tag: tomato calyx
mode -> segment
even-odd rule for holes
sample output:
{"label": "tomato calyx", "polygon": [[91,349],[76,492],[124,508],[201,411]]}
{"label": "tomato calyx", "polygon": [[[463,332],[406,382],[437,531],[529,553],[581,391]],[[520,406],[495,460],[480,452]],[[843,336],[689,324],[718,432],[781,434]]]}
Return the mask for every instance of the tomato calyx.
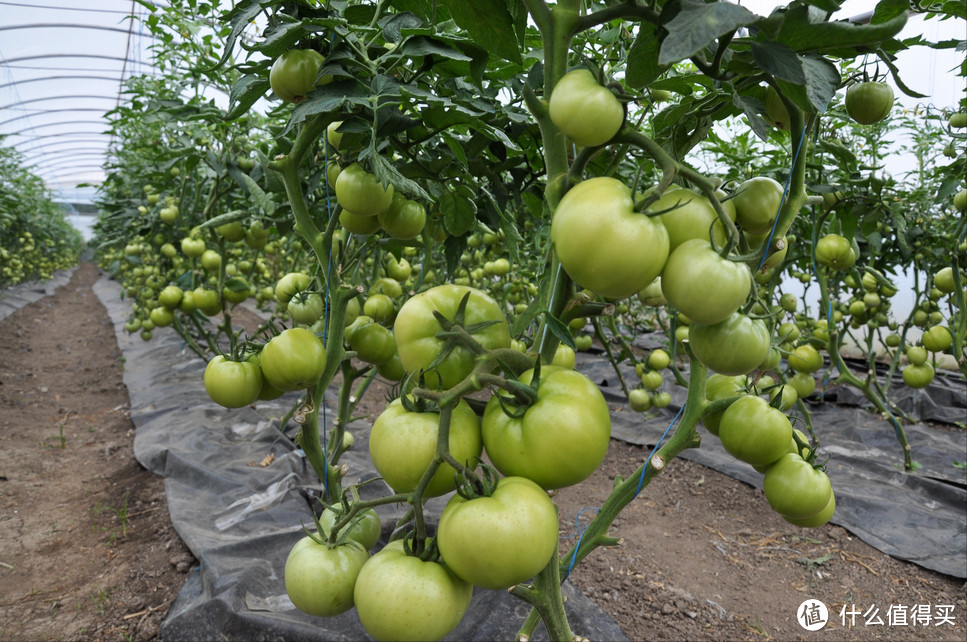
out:
{"label": "tomato calyx", "polygon": [[541,371],[541,360],[539,354],[534,362],[532,379],[529,384],[525,384],[515,379],[505,379],[499,386],[511,394],[507,395],[497,391],[495,395],[504,414],[517,420],[525,416],[527,410],[538,400]]}
{"label": "tomato calyx", "polygon": [[482,497],[488,497],[492,496],[500,479],[498,472],[491,465],[480,463],[480,476],[476,475],[468,468],[459,468],[457,474],[457,483],[456,492],[465,499],[470,500]]}

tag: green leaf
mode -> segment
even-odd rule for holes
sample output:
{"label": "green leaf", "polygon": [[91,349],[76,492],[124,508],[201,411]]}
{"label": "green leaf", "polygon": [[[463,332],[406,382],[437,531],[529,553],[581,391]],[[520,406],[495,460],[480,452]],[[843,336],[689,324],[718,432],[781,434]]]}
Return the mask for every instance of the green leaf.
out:
{"label": "green leaf", "polygon": [[462,236],[472,231],[475,225],[477,209],[473,201],[453,191],[447,191],[442,194],[438,203],[439,208],[444,218],[444,226],[448,234],[452,236]]}
{"label": "green leaf", "polygon": [[689,57],[700,50],[720,36],[734,31],[740,27],[752,24],[758,19],[756,15],[741,6],[724,2],[710,3],[689,1],[684,3],[680,12],[664,26],[668,33],[662,42],[658,64],[670,64]]}
{"label": "green leaf", "polygon": [[469,62],[473,59],[461,51],[445,44],[439,40],[423,36],[415,36],[406,40],[404,44],[400,47],[400,54],[409,57],[419,57],[429,55],[434,55],[449,59]]}
{"label": "green leaf", "polygon": [[519,44],[517,38],[517,26],[507,7],[506,0],[474,0],[470,3],[466,0],[441,0],[441,4],[446,6],[457,25],[466,30],[474,41],[492,54],[514,63],[522,64]]}
{"label": "green leaf", "polygon": [[830,61],[818,55],[808,55],[801,58],[801,62],[806,80],[806,91],[811,104],[819,112],[824,112],[835,93],[841,81],[841,76],[837,67]]}
{"label": "green leaf", "polygon": [[563,344],[571,348],[576,350],[576,345],[568,327],[560,320],[553,316],[550,312],[545,312],[545,318],[546,326],[557,339]]}
{"label": "green leaf", "polygon": [[400,191],[412,198],[427,201],[433,200],[428,193],[417,183],[407,178],[400,173],[393,164],[389,162],[379,154],[372,155],[374,176],[383,184],[392,184],[396,190]]}
{"label": "green leaf", "polygon": [[225,42],[222,56],[212,69],[216,69],[224,64],[229,58],[233,52],[235,43],[241,34],[262,10],[261,4],[260,0],[240,0],[233,8],[223,19],[230,21],[231,29],[227,37]]}
{"label": "green leaf", "polygon": [[769,42],[764,43],[752,42],[752,53],[757,65],[775,78],[796,84],[805,84],[805,75],[798,54],[781,43]]}
{"label": "green leaf", "polygon": [[254,103],[266,94],[269,88],[269,81],[264,77],[257,75],[247,75],[240,78],[231,89],[229,102],[231,110],[224,116],[224,120],[232,120],[247,112]]}
{"label": "green leaf", "polygon": [[850,47],[867,46],[889,39],[899,33],[906,23],[906,13],[902,13],[883,23],[866,25],[854,24],[847,21],[821,22],[813,22],[809,13],[809,6],[797,5],[791,7],[785,14],[777,37],[778,41],[799,52],[833,50],[839,50]]}
{"label": "green leaf", "polygon": [[302,36],[304,32],[302,22],[288,17],[288,21],[267,28],[265,32],[265,38],[259,47],[259,51],[264,55],[270,58],[276,58],[281,55],[299,40]]}
{"label": "green leaf", "polygon": [[250,212],[246,210],[235,210],[233,211],[219,215],[208,220],[197,227],[202,228],[215,228],[230,223],[248,218],[250,216]]}
{"label": "green leaf", "polygon": [[888,68],[898,88],[905,94],[914,98],[926,98],[928,96],[915,91],[909,88],[900,78],[899,71],[889,55],[881,49],[878,49],[876,53],[880,59]]}
{"label": "green leaf", "polygon": [[658,59],[660,45],[656,33],[657,27],[649,23],[644,22],[639,25],[638,34],[628,53],[626,72],[626,82],[628,86],[637,89],[643,88],[659,77],[669,66],[659,64]]}
{"label": "green leaf", "polygon": [[424,22],[422,18],[411,12],[403,12],[393,14],[387,19],[381,21],[382,32],[384,39],[390,42],[398,42],[401,37],[401,31],[404,29],[417,29],[423,26]]}
{"label": "green leaf", "polygon": [[841,8],[841,4],[835,0],[803,0],[808,4],[819,8],[829,12],[833,12],[837,11]]}
{"label": "green leaf", "polygon": [[[876,6],[870,20],[870,24],[881,24],[904,14],[911,9],[909,0],[881,0]],[[963,6],[962,1],[959,5]]]}
{"label": "green leaf", "polygon": [[453,275],[460,263],[460,258],[466,250],[467,244],[465,236],[448,236],[444,242],[444,253],[448,275]]}
{"label": "green leaf", "polygon": [[321,113],[339,111],[344,105],[367,105],[370,101],[370,91],[368,87],[354,80],[344,80],[332,82],[316,88],[309,93],[308,99],[300,103],[293,108],[288,122],[281,135],[285,135],[298,124],[304,121],[307,117]]}
{"label": "green leaf", "polygon": [[264,191],[252,177],[235,167],[230,167],[228,172],[240,185],[244,189],[249,193],[255,205],[259,207],[263,213],[267,216],[273,215],[276,209],[275,201]]}

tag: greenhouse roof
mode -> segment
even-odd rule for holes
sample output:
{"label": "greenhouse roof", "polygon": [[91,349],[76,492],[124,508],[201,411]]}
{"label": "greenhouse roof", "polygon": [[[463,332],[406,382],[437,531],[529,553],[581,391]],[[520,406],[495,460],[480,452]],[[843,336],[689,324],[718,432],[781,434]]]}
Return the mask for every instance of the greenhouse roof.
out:
{"label": "greenhouse roof", "polygon": [[[123,101],[124,81],[131,76],[151,72],[150,51],[151,37],[140,20],[149,10],[135,0],[62,0],[4,1],[0,3],[0,133],[4,144],[19,151],[30,168],[54,190],[72,189],[80,183],[99,184],[104,176],[102,168],[110,142],[105,114]],[[74,200],[85,200],[82,192]]]}

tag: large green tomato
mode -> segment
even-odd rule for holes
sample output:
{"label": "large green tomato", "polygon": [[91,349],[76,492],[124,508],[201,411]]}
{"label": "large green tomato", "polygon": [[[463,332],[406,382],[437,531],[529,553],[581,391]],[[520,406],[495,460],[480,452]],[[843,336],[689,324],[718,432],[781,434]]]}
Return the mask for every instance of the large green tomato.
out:
{"label": "large green tomato", "polygon": [[365,236],[379,231],[380,227],[380,221],[378,217],[374,216],[363,216],[357,215],[344,208],[340,214],[339,219],[340,223],[347,231],[360,236]]}
{"label": "large green tomato", "polygon": [[377,323],[369,322],[353,330],[349,339],[349,345],[357,354],[358,358],[362,361],[376,365],[381,365],[391,360],[397,352],[397,348],[393,334],[389,329]]}
{"label": "large green tomato", "polygon": [[921,338],[922,345],[930,352],[942,352],[951,348],[953,341],[953,335],[947,327],[939,325],[935,325],[924,332]]}
{"label": "large green tomato", "polygon": [[[494,395],[487,404],[481,426],[485,448],[494,466],[504,475],[527,477],[546,489],[555,489],[576,484],[590,476],[603,460],[610,441],[611,421],[607,403],[598,387],[589,379],[577,371],[554,366],[545,366],[541,369],[536,402],[527,408],[522,417],[512,417],[505,413],[498,397]],[[529,369],[518,378],[525,385],[531,383],[535,371]]]}
{"label": "large green tomato", "polygon": [[844,270],[849,268],[856,262],[856,255],[849,241],[843,236],[836,234],[826,234],[817,241],[815,248],[816,261],[820,264],[838,270]]}
{"label": "large green tomato", "polygon": [[794,519],[802,519],[815,515],[827,507],[832,490],[828,476],[820,470],[816,469],[799,455],[794,453],[786,453],[768,468],[763,479],[763,490],[770,505],[776,512]]}
{"label": "large green tomato", "polygon": [[371,557],[363,566],[356,580],[354,592],[355,605],[361,624],[369,635],[378,641],[433,641],[441,639],[458,625],[471,601],[473,586],[458,577],[443,564],[406,555],[402,540],[395,540]]}
{"label": "large green tomato", "polygon": [[[669,239],[669,247],[671,252],[685,241],[692,239],[710,240],[712,233],[720,246],[725,240],[725,234],[716,212],[710,201],[704,196],[689,189],[676,188],[667,190],[658,200],[649,207],[649,211],[655,212],[670,210],[658,217],[668,231]],[[727,214],[734,213],[731,208],[724,208]]]}
{"label": "large green tomato", "polygon": [[395,239],[406,240],[414,238],[420,235],[426,223],[426,210],[420,203],[406,198],[402,194],[395,192],[390,207],[378,215],[378,220],[380,225],[388,235]]}
{"label": "large green tomato", "polygon": [[752,395],[747,395],[732,403],[726,410],[721,419],[719,427],[719,437],[724,448],[735,458],[755,466],[768,466],[788,452],[793,430],[789,419],[779,410],[771,407],[765,399]]}
{"label": "large green tomato", "polygon": [[562,132],[577,144],[583,146],[596,146],[605,144],[619,132],[624,119],[624,108],[616,96],[608,89],[598,84],[593,75],[588,69],[576,69],[566,74],[558,81],[551,94],[548,107],[551,120]]}
{"label": "large green tomato", "polygon": [[327,356],[322,341],[312,332],[304,328],[290,328],[269,340],[262,349],[260,359],[262,373],[268,383],[277,390],[289,391],[311,386],[320,378],[326,368]]}
{"label": "large green tomato", "polygon": [[305,100],[307,93],[315,85],[320,68],[324,62],[324,58],[319,52],[309,49],[293,49],[284,53],[274,61],[269,74],[270,85],[274,93],[285,102],[293,102],[297,103]]}
{"label": "large green tomato", "polygon": [[302,272],[292,272],[286,274],[280,278],[275,287],[274,292],[277,301],[282,305],[286,305],[296,293],[305,290],[309,285],[311,281],[311,277],[307,274]]}
{"label": "large green tomato", "polygon": [[358,163],[354,163],[341,171],[336,179],[334,188],[339,205],[350,212],[358,216],[377,216],[387,210],[392,203],[394,192],[394,188],[392,184],[385,187],[378,181],[374,175],[369,173]]}
{"label": "large green tomato", "polygon": [[[746,395],[745,389],[747,378],[743,375],[733,376],[715,373],[706,378],[705,394],[707,401],[713,401]],[[719,434],[721,418],[726,410],[720,410],[712,412],[707,412],[700,418],[703,424],[714,436]]]}
{"label": "large green tomato", "polygon": [[787,358],[789,367],[797,373],[812,373],[820,369],[824,365],[824,360],[822,356],[815,347],[807,343],[794,348],[789,354]]}
{"label": "large green tomato", "polygon": [[786,515],[781,515],[786,521],[794,525],[805,528],[815,528],[823,526],[830,521],[835,512],[836,504],[834,493],[831,488],[829,499],[825,507],[817,513],[811,516],[800,518],[793,517]]}
{"label": "large green tomato", "polygon": [[307,535],[296,543],[290,551],[285,564],[284,577],[286,591],[290,599],[299,610],[315,616],[335,616],[352,608],[354,603],[354,588],[357,578],[369,555],[362,545],[352,539],[334,546],[319,543]]}
{"label": "large green tomato", "polygon": [[633,295],[653,282],[660,274],[668,257],[669,239],[667,230],[659,221],[634,211],[633,195],[628,187],[618,180],[607,177],[597,177],[579,183],[566,193],[555,211],[551,228],[551,238],[558,256],[566,271],[581,286],[611,299],[620,299]]}
{"label": "large green tomato", "polygon": [[206,366],[204,374],[204,383],[206,390],[213,401],[227,408],[237,408],[246,406],[256,401],[263,384],[263,377],[257,358],[253,357],[244,361],[235,361],[227,359],[224,355],[216,355]]}
{"label": "large green tomato", "polygon": [[[472,333],[475,340],[488,350],[510,347],[511,338],[506,318],[498,303],[485,292],[466,286],[447,284],[431,288],[408,299],[401,307],[394,323],[394,332],[401,363],[407,372],[416,372],[426,369],[438,358],[445,344],[445,339],[436,338],[442,327],[433,312],[439,312],[444,318],[453,320],[464,297],[469,295],[464,316],[464,328],[484,323],[492,323]],[[440,385],[445,389],[451,388],[472,372],[475,362],[475,355],[464,347],[456,347],[426,374],[426,383],[431,389]]]}
{"label": "large green tomato", "polygon": [[707,367],[715,372],[727,375],[740,375],[748,373],[760,365],[769,357],[771,346],[771,337],[765,322],[737,312],[721,323],[709,325],[691,324],[689,331],[689,342],[696,358]]}
{"label": "large green tomato", "polygon": [[770,231],[778,214],[784,189],[781,184],[769,177],[754,177],[739,185],[732,200],[736,209],[736,221],[745,231],[755,235],[764,234]]}
{"label": "large green tomato", "polygon": [[[411,412],[406,410],[399,398],[389,404],[374,422],[370,435],[369,450],[374,465],[387,484],[397,493],[407,493],[413,491],[435,457],[438,439],[440,415],[436,412]],[[465,401],[461,401],[454,409],[451,416],[449,439],[450,454],[458,461],[470,467],[474,466],[482,451],[480,420]],[[456,489],[455,469],[447,463],[442,463],[431,479],[424,493],[425,497],[436,497]]]}
{"label": "large green tomato", "polygon": [[436,539],[441,558],[456,575],[473,585],[493,590],[503,590],[533,577],[546,566],[556,549],[558,538],[558,524],[556,508],[544,489],[529,479],[522,477],[507,477],[500,480],[491,496],[467,499],[458,494],[453,496],[441,514]]}
{"label": "large green tomato", "polygon": [[887,117],[892,109],[895,94],[890,86],[882,82],[861,82],[853,85],[847,90],[845,101],[847,112],[854,121],[861,124],[873,124],[881,121]]}
{"label": "large green tomato", "polygon": [[751,290],[752,278],[749,268],[743,263],[734,262],[724,258],[714,251],[707,240],[693,239],[684,242],[674,250],[668,258],[661,275],[662,292],[667,300],[694,323],[705,324],[715,324],[725,320],[744,304]]}
{"label": "large green tomato", "polygon": [[924,388],[930,384],[933,380],[936,372],[930,363],[915,364],[911,363],[902,369],[902,377],[904,382],[908,387],[916,389]]}

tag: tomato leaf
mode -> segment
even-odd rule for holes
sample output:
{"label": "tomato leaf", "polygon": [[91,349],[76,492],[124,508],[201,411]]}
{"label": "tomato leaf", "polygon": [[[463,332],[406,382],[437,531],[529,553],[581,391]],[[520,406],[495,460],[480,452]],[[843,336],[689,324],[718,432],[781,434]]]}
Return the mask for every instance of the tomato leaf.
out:
{"label": "tomato leaf", "polygon": [[663,26],[669,32],[662,42],[658,59],[659,65],[667,65],[689,57],[699,51],[718,37],[734,31],[740,27],[754,23],[759,17],[743,7],[725,2],[710,3],[686,1],[677,15]]}
{"label": "tomato leaf", "polygon": [[474,41],[496,56],[514,63],[522,64],[522,60],[517,35],[519,31],[517,23],[526,18],[526,12],[515,19],[508,10],[508,3],[504,0],[475,0],[471,3],[464,0],[442,0],[441,4],[446,6],[456,24],[467,31]]}
{"label": "tomato leaf", "polygon": [[639,89],[648,85],[655,80],[667,69],[668,65],[659,64],[658,60],[660,46],[656,33],[657,27],[649,23],[644,22],[639,25],[638,34],[628,53],[626,73],[626,82],[629,87]]}
{"label": "tomato leaf", "polygon": [[294,45],[304,35],[303,22],[280,13],[280,20],[289,20],[267,28],[265,32],[265,37],[259,47],[259,52],[270,58],[277,58]]}
{"label": "tomato leaf", "polygon": [[462,236],[472,231],[476,221],[477,208],[473,201],[452,191],[446,191],[440,197],[438,205],[444,218],[444,226],[448,234],[452,236]]}
{"label": "tomato leaf", "polygon": [[235,43],[242,33],[262,10],[261,0],[241,0],[225,15],[224,20],[230,21],[231,29],[226,39],[221,57],[216,64],[212,66],[212,70],[216,69],[224,64],[232,54]]}
{"label": "tomato leaf", "polygon": [[263,75],[250,74],[240,78],[232,87],[229,98],[230,110],[223,118],[227,120],[232,120],[248,112],[249,108],[266,93],[269,88],[269,80]]}
{"label": "tomato leaf", "polygon": [[576,350],[576,345],[568,327],[560,320],[555,317],[547,310],[545,316],[546,327],[561,343],[571,348]]}
{"label": "tomato leaf", "polygon": [[794,5],[785,13],[777,37],[778,41],[799,52],[812,51],[839,50],[873,44],[890,38],[900,32],[906,23],[906,13],[901,13],[883,23],[864,25],[856,24],[846,21],[816,22],[810,14],[810,8],[805,5]]}
{"label": "tomato leaf", "polygon": [[752,53],[757,65],[762,69],[776,78],[797,84],[804,84],[806,80],[802,65],[798,54],[783,44],[774,42],[758,43],[760,42],[752,42]]}

